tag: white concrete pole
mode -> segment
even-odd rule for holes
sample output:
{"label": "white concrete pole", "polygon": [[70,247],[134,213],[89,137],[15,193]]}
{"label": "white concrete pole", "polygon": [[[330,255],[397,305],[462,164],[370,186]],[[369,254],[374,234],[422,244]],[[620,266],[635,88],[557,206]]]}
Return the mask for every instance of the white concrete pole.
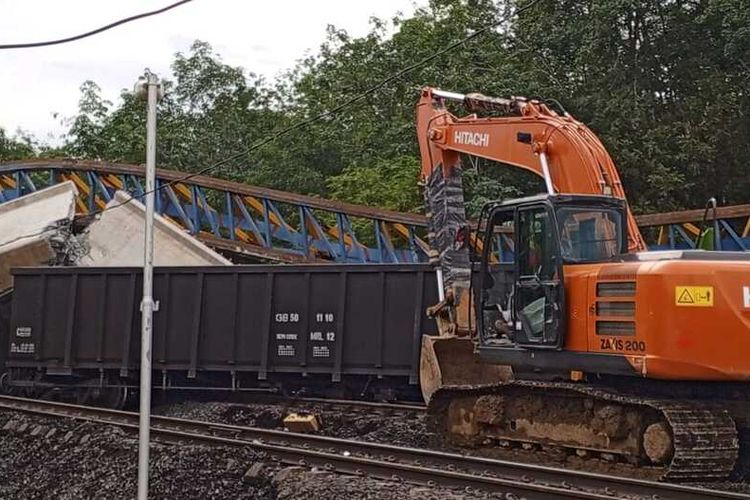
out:
{"label": "white concrete pole", "polygon": [[156,117],[156,108],[160,91],[158,78],[147,69],[145,79],[136,84],[136,93],[142,96],[145,92],[147,99],[147,129],[145,205],[146,209],[144,247],[143,292],[141,305],[142,321],[141,344],[139,434],[138,460],[138,500],[147,500],[148,494],[151,386],[151,352],[152,346],[153,312],[159,308],[153,297],[153,233],[155,190]]}

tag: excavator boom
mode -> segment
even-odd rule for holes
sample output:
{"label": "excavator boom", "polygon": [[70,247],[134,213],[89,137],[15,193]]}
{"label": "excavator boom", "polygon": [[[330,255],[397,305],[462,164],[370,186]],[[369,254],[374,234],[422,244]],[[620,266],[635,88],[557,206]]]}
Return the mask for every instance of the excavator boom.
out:
{"label": "excavator boom", "polygon": [[[469,298],[470,267],[469,258],[469,231],[464,206],[463,188],[461,178],[461,154],[475,156],[529,171],[543,178],[548,194],[590,194],[611,196],[625,200],[625,192],[614,164],[602,143],[590,129],[567,113],[560,115],[541,102],[520,97],[503,98],[489,97],[477,93],[465,95],[431,88],[423,88],[417,107],[417,133],[421,156],[421,173],[427,210],[432,263],[437,265],[445,294],[444,314],[437,315],[440,328],[445,335],[465,336],[471,334]],[[632,213],[627,209],[628,251],[633,252],[647,250]],[[447,102],[459,102],[474,114],[458,118],[446,108]],[[488,117],[480,117],[476,112],[493,113]]]}
{"label": "excavator boom", "polygon": [[[460,166],[460,157],[462,153],[487,159],[529,171],[544,179],[549,193],[594,194],[609,195],[622,199],[626,197],[617,169],[602,143],[590,129],[567,113],[560,115],[539,101],[516,97],[506,99],[489,97],[477,94],[464,95],[427,88],[423,92],[417,108],[417,131],[422,160],[422,181],[427,182],[437,168],[442,168],[444,178],[451,177]],[[460,101],[471,111],[487,111],[506,116],[480,117],[474,114],[458,118],[447,110],[445,101]],[[629,251],[646,251],[646,245],[629,211]]]}

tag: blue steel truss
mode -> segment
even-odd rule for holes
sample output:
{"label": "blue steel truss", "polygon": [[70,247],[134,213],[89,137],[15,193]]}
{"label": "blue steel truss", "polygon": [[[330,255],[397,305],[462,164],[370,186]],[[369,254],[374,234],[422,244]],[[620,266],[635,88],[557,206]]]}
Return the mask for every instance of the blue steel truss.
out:
{"label": "blue steel truss", "polygon": [[[187,174],[170,170],[158,170],[155,210],[214,248],[255,259],[287,262],[310,261],[349,263],[394,263],[427,261],[428,246],[421,237],[425,232],[425,218],[421,216],[344,203],[241,184],[211,177],[199,176],[180,182]],[[82,216],[106,207],[118,189],[137,197],[144,195],[144,168],[140,166],[86,161],[54,160],[6,163],[0,166],[0,202],[8,201],[59,182],[72,181],[78,190],[76,212]]]}
{"label": "blue steel truss", "polygon": [[[711,212],[707,221],[703,220],[704,210],[688,210],[677,212],[644,215],[637,217],[640,229],[645,233],[650,249],[654,250],[671,249],[695,249],[698,236],[701,231],[701,227],[710,228],[714,226]],[[719,236],[715,250],[734,251],[750,251],[750,205],[736,205],[717,208],[717,221]]]}
{"label": "blue steel truss", "polygon": [[[156,211],[216,249],[255,260],[288,262],[391,263],[428,261],[429,245],[422,239],[426,233],[426,218],[422,215],[390,211],[247,185],[206,176],[197,176],[182,182],[187,173],[159,169],[157,175]],[[71,180],[78,189],[77,214],[86,215],[104,207],[119,189],[138,197],[144,194],[144,170],[143,166],[87,161],[65,160],[10,162],[0,165],[0,204],[56,183]],[[637,216],[638,225],[652,250],[695,248],[695,241],[703,215],[702,209]],[[750,204],[718,208],[717,216],[720,230],[719,250],[750,250]],[[498,261],[512,260],[512,237],[502,233],[492,245]]]}

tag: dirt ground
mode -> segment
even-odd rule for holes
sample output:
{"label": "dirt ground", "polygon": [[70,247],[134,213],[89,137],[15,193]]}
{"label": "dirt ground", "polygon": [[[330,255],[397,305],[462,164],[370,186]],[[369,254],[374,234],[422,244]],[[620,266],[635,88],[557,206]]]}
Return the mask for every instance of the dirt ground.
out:
{"label": "dirt ground", "polygon": [[[254,404],[212,403],[185,402],[165,405],[157,408],[156,412],[164,415],[238,425],[283,429],[283,417],[289,413],[313,413],[319,416],[322,423],[321,435],[414,447],[431,448],[460,452],[467,452],[465,448],[458,448],[447,445],[436,436],[427,431],[426,414],[422,412],[399,410],[376,410],[354,406],[346,413],[323,404],[298,403],[270,404],[266,402]],[[558,449],[544,450],[525,450],[518,448],[500,448],[496,446],[473,448],[473,454],[494,458],[557,466],[608,474],[630,474],[645,479],[657,479],[661,473],[658,469],[642,469],[636,472],[628,465],[608,462],[590,458],[585,459]]]}

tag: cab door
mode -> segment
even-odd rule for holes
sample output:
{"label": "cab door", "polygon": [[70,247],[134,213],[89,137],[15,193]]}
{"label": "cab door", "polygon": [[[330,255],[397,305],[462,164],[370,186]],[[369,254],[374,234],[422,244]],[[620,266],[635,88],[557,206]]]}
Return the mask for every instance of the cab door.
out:
{"label": "cab door", "polygon": [[515,340],[517,344],[525,347],[546,348],[560,348],[564,342],[564,289],[558,232],[551,204],[542,203],[529,206],[522,206],[517,209],[514,226],[516,257],[516,278],[514,294]]}

